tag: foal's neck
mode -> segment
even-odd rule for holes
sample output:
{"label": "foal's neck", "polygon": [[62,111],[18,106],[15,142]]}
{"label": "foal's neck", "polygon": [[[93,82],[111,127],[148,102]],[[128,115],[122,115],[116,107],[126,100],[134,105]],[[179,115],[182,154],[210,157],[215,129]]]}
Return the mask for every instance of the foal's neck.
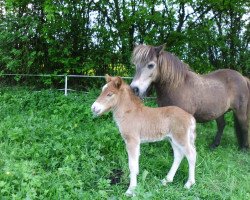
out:
{"label": "foal's neck", "polygon": [[126,86],[123,91],[121,91],[119,99],[117,103],[117,104],[113,110],[113,114],[115,118],[122,118],[127,114],[134,111],[138,111],[137,110],[142,108],[143,106],[143,104],[139,98],[140,97],[135,96],[130,90],[130,88],[126,88]]}

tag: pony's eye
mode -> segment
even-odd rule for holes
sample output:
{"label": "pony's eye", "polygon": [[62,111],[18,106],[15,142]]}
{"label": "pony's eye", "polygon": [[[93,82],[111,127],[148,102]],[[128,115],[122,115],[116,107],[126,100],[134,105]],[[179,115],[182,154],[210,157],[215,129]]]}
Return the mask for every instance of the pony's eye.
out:
{"label": "pony's eye", "polygon": [[148,67],[148,69],[152,69],[154,66],[154,64],[149,64]]}
{"label": "pony's eye", "polygon": [[107,96],[110,97],[114,94],[112,93],[108,93]]}

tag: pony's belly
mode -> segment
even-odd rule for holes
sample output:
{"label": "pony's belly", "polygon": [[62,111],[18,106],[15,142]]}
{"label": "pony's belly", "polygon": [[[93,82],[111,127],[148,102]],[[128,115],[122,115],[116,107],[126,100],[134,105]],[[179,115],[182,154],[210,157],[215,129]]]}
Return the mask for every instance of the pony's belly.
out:
{"label": "pony's belly", "polygon": [[208,105],[204,104],[203,103],[202,108],[197,109],[195,113],[194,112],[194,116],[197,122],[205,122],[210,121],[216,119],[221,116],[225,113],[230,110],[230,101],[228,100],[224,100],[223,102],[222,100],[220,105],[212,104],[211,105],[207,104]]}
{"label": "pony's belly", "polygon": [[218,114],[218,113],[195,113],[194,116],[197,122],[201,123],[210,121],[216,119],[222,115],[223,113]]}

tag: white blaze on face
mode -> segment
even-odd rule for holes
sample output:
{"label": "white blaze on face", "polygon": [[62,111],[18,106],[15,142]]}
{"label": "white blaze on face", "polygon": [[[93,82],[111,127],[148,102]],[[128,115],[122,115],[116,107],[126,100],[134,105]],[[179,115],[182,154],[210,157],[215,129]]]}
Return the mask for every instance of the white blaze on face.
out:
{"label": "white blaze on face", "polygon": [[102,114],[105,109],[103,105],[98,102],[94,102],[91,107],[91,109],[94,114],[98,116],[98,115]]}
{"label": "white blaze on face", "polygon": [[107,97],[103,96],[103,91],[104,93],[106,88],[107,90],[108,84],[108,83],[102,87],[102,92],[96,101],[92,104],[91,109],[94,115],[99,116],[105,112],[107,112],[109,110],[110,106],[109,102],[110,98],[110,96]]}
{"label": "white blaze on face", "polygon": [[105,84],[102,89],[102,93],[108,86],[108,84]]}
{"label": "white blaze on face", "polygon": [[132,89],[137,88],[139,89],[139,96],[144,96],[147,90],[151,84],[155,79],[156,77],[157,69],[156,63],[151,61],[140,70],[140,72],[137,71],[137,73],[141,73],[140,74],[138,78],[134,78],[131,84]]}

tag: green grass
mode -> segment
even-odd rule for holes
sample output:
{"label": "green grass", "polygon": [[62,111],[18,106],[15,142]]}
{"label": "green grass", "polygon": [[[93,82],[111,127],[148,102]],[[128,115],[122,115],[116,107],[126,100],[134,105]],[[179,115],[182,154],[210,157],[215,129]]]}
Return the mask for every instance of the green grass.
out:
{"label": "green grass", "polygon": [[[0,195],[0,199],[113,199],[130,199],[124,196],[129,182],[129,173],[124,143],[110,113],[99,118],[93,118],[90,107],[99,93],[95,91],[87,93],[71,93],[66,97],[60,92],[47,90],[41,91],[33,91],[23,88],[5,88],[0,88]],[[191,199],[243,199],[250,199],[250,153],[239,151],[233,129],[232,117],[228,114],[227,119],[229,125],[226,127],[221,146],[212,152],[208,146],[213,140],[216,128],[214,122],[198,125],[196,142],[198,155],[196,170],[196,184],[189,191],[183,188],[188,175],[187,160],[183,161],[175,177],[174,182],[165,187],[161,185],[160,180],[164,177],[171,166],[173,160],[172,149],[167,141],[141,145],[140,170],[138,181],[137,196],[132,199]],[[118,184],[113,185],[110,180],[115,170],[122,174]],[[153,105],[152,101],[146,104]]]}

